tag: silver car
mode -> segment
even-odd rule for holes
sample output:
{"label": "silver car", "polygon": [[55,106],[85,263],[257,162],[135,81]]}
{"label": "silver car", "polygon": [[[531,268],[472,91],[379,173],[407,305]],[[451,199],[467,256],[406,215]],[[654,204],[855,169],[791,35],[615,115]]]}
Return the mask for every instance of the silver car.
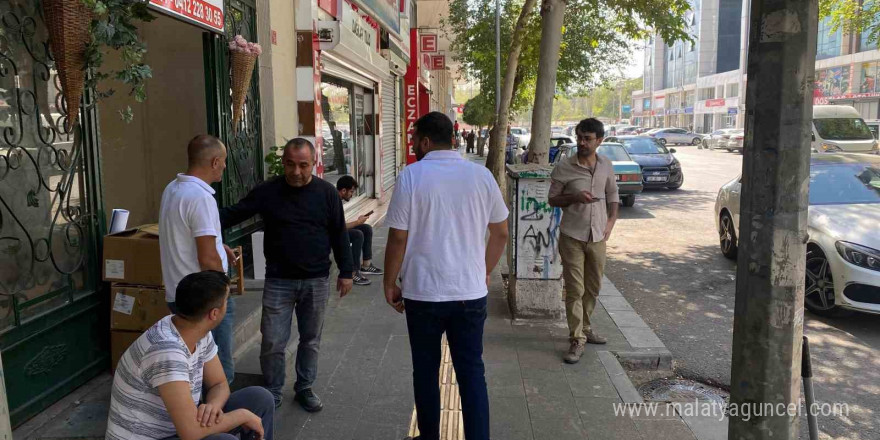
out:
{"label": "silver car", "polygon": [[729,137],[731,133],[737,130],[736,128],[726,128],[722,129],[716,130],[707,135],[704,136],[702,143],[703,148],[710,149],[715,149],[724,148]]}
{"label": "silver car", "polygon": [[699,146],[702,142],[702,136],[684,129],[676,128],[660,128],[649,131],[646,135],[656,138],[661,143],[665,145],[670,144],[679,144]]}

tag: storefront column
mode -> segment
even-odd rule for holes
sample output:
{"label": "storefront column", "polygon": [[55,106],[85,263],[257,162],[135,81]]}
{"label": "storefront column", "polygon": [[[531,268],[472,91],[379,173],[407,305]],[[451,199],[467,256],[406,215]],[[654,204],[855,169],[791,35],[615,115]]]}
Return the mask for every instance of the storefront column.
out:
{"label": "storefront column", "polygon": [[322,114],[320,96],[320,49],[313,19],[313,10],[312,0],[297,0],[295,21],[297,30],[296,57],[296,83],[297,101],[298,135],[311,141],[315,145],[317,159],[316,160],[315,172],[319,177],[323,175],[324,169],[323,158],[323,140],[321,136]]}

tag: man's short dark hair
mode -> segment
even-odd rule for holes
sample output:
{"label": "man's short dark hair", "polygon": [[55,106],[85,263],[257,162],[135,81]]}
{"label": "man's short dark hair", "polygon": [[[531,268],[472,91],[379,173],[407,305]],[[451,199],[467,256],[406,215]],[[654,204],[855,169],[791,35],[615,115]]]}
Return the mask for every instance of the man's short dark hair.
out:
{"label": "man's short dark hair", "polygon": [[206,316],[212,308],[221,308],[228,292],[230,283],[230,279],[222,272],[208,270],[190,274],[183,278],[177,286],[175,303],[178,310],[178,314],[188,320],[198,320]]}
{"label": "man's short dark hair", "polygon": [[348,190],[360,187],[359,186],[356,180],[352,176],[348,175],[343,175],[345,176],[340,177],[336,184],[336,187],[338,191],[344,190]]}
{"label": "man's short dark hair", "polygon": [[414,133],[417,133],[419,137],[424,137],[430,139],[435,145],[442,146],[451,146],[454,131],[453,124],[449,117],[442,113],[434,111],[426,114],[417,120],[414,124]]}
{"label": "man's short dark hair", "polygon": [[313,159],[317,159],[315,157],[316,151],[314,145],[308,140],[304,138],[298,137],[288,141],[284,146],[283,153],[285,153],[290,149],[301,149],[307,147],[309,148],[312,154]]}
{"label": "man's short dark hair", "polygon": [[594,133],[597,138],[602,138],[605,134],[604,126],[602,122],[597,119],[593,118],[582,119],[577,125],[576,128],[576,132],[585,133]]}

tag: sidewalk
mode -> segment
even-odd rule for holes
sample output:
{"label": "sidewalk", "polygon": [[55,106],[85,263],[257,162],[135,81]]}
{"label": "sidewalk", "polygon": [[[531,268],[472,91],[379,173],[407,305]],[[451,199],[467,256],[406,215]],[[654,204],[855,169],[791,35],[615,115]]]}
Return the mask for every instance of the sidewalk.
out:
{"label": "sidewalk", "polygon": [[[674,412],[661,410],[657,416],[616,417],[613,404],[642,402],[613,353],[629,353],[627,359],[649,363],[670,361],[661,343],[607,279],[594,315],[595,329],[610,340],[605,346],[588,345],[581,363],[567,366],[561,359],[568,347],[565,323],[527,323],[511,321],[499,269],[491,282],[484,354],[490,398],[492,438],[502,440],[632,439],[636,440],[695,439],[691,430]],[[284,403],[276,415],[276,438],[280,440],[399,440],[411,433],[413,422],[412,372],[405,318],[386,305],[379,277],[372,277],[372,286],[356,286],[344,300],[331,295],[324,326],[318,380],[314,389],[324,402],[324,411],[309,415],[292,401],[293,367],[297,341],[295,324],[288,352],[289,371]],[[74,394],[80,404],[42,416],[40,427],[16,431],[15,438],[101,438],[106,421],[106,408],[111,380],[108,372]],[[258,309],[237,317],[237,328],[243,335],[236,366],[235,388],[260,383],[259,355]],[[447,406],[445,438],[463,440],[460,430],[453,373],[447,366]],[[383,261],[388,228],[376,228],[374,243],[377,266]],[[260,290],[251,290],[243,297],[249,304],[259,302]],[[335,274],[331,274],[331,284],[335,286]]]}

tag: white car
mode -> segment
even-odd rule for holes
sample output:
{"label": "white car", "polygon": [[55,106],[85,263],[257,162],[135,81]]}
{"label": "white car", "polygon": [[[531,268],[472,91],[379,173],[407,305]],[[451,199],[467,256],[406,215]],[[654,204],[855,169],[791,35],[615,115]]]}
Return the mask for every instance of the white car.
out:
{"label": "white car", "polygon": [[528,148],[531,136],[530,132],[526,128],[520,127],[510,127],[511,134],[515,136],[518,140],[518,144],[519,148]]}
{"label": "white car", "polygon": [[[880,224],[880,157],[864,154],[813,154],[811,160],[808,223],[809,238],[806,257],[805,308],[818,315],[833,316],[840,308],[880,314],[880,234],[877,229]],[[737,239],[739,235],[741,179],[737,178],[721,188],[717,197],[715,211],[722,254],[734,260],[737,254]]]}
{"label": "white car", "polygon": [[724,147],[731,133],[737,130],[736,128],[727,128],[716,130],[703,136],[702,143],[703,148],[708,149],[719,149]]}

